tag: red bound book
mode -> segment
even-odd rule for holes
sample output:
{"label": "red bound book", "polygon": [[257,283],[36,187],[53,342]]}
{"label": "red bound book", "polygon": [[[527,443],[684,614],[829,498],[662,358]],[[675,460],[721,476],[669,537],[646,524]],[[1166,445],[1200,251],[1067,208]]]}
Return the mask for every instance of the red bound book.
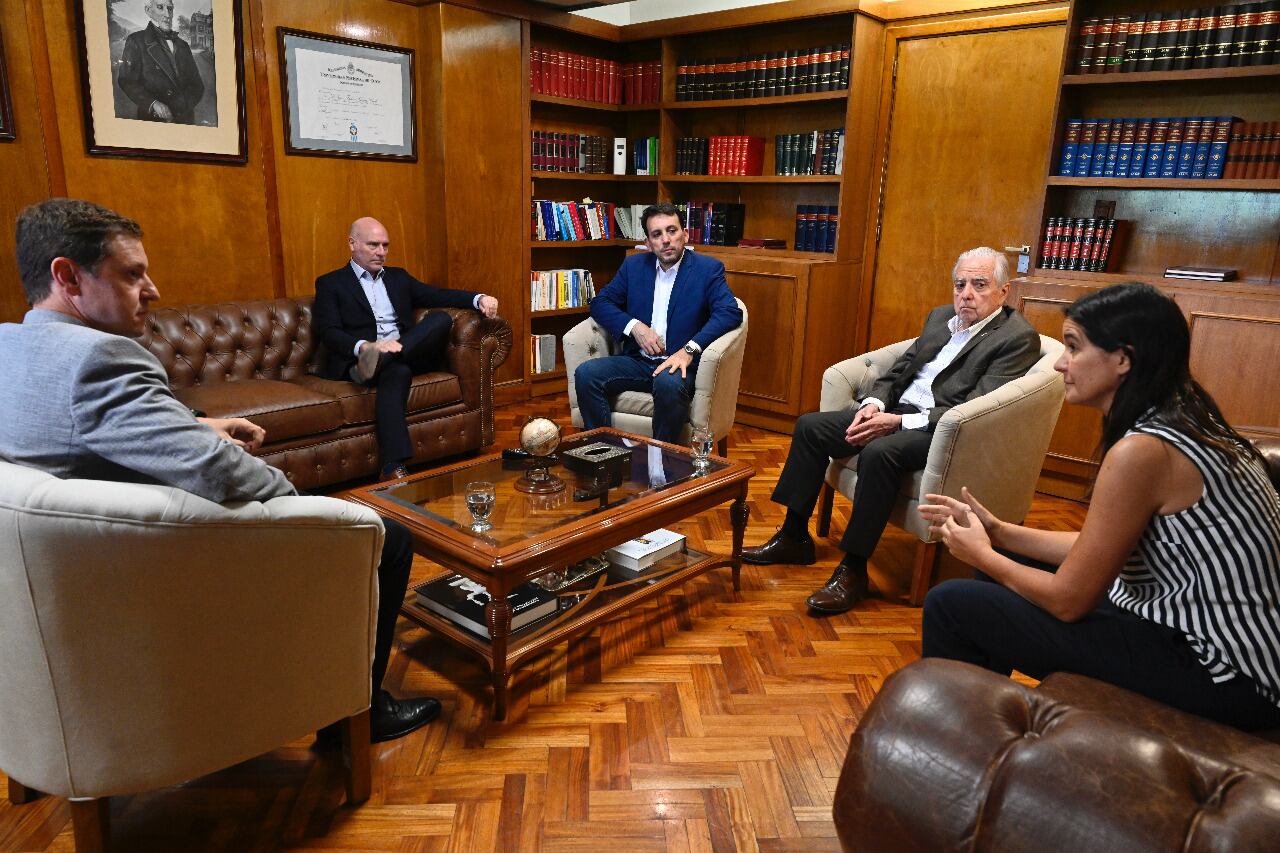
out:
{"label": "red bound book", "polygon": [[761,137],[743,137],[744,161],[744,167],[741,175],[761,175],[763,167],[765,139]]}
{"label": "red bound book", "polygon": [[541,69],[541,52],[539,48],[531,47],[529,52],[530,68],[530,91],[535,94],[540,94],[542,90]]}
{"label": "red bound book", "polygon": [[605,100],[604,83],[604,76],[602,72],[602,66],[603,60],[597,57],[589,57],[589,79],[590,83],[589,90],[591,93],[591,100],[598,103],[603,103]]}
{"label": "red bound book", "polygon": [[648,63],[649,69],[649,79],[650,83],[649,96],[647,103],[657,103],[660,99],[660,85],[661,63],[659,59]]}
{"label": "red bound book", "polygon": [[1271,179],[1280,177],[1280,121],[1272,121],[1267,123],[1267,141],[1265,147],[1265,159],[1260,177]]}
{"label": "red bound book", "polygon": [[1106,73],[1115,73],[1121,71],[1129,32],[1130,20],[1129,15],[1115,16],[1103,70]]}
{"label": "red bound book", "polygon": [[1246,125],[1242,141],[1242,150],[1240,178],[1251,179],[1258,177],[1261,151],[1261,139],[1265,132],[1266,122],[1251,122]]}
{"label": "red bound book", "polygon": [[717,175],[721,174],[721,153],[723,138],[718,136],[711,136],[708,141],[709,148],[708,153],[708,175]]}
{"label": "red bound book", "polygon": [[578,98],[582,100],[591,100],[591,94],[588,77],[589,71],[589,57],[582,55],[576,55],[577,64]]}
{"label": "red bound book", "polygon": [[1059,270],[1066,269],[1066,261],[1069,256],[1069,237],[1072,227],[1072,219],[1067,217],[1061,217],[1053,239],[1053,256],[1052,267]]}
{"label": "red bound book", "polygon": [[1110,49],[1111,36],[1114,28],[1115,17],[1102,17],[1096,26],[1095,45],[1089,73],[1104,73]]}
{"label": "red bound book", "polygon": [[1243,136],[1248,125],[1241,119],[1236,119],[1232,122],[1223,174],[1223,179],[1232,179],[1241,177],[1242,167],[1242,154]]}
{"label": "red bound book", "polygon": [[619,87],[618,72],[618,62],[610,60],[605,67],[605,72],[607,96],[607,102],[613,104],[620,104],[621,100]]}
{"label": "red bound book", "polygon": [[1050,217],[1046,224],[1041,243],[1038,268],[1047,270],[1052,253],[1051,239],[1056,223],[1056,217]]}

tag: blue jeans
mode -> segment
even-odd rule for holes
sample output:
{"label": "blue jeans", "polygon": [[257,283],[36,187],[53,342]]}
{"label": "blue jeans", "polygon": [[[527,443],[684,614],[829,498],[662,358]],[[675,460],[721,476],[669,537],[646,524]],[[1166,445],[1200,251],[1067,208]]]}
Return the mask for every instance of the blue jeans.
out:
{"label": "blue jeans", "polygon": [[577,368],[574,378],[578,402],[586,430],[611,425],[611,398],[624,391],[652,392],[654,400],[653,437],[664,442],[681,443],[683,429],[688,420],[689,407],[692,399],[699,357],[695,356],[683,379],[678,370],[673,373],[664,372],[656,377],[652,375],[659,363],[642,356],[624,354],[587,360]]}

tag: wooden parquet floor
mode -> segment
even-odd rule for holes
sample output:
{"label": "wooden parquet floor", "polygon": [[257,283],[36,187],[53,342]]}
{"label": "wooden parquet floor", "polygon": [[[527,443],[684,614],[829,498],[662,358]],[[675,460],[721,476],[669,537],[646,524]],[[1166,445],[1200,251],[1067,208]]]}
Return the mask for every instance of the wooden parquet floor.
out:
{"label": "wooden parquet floor", "polygon": [[[113,833],[119,849],[146,851],[542,851],[837,851],[829,807],[849,736],[886,675],[919,657],[920,611],[903,603],[913,539],[890,527],[872,562],[876,595],[850,613],[826,618],[809,617],[802,600],[828,577],[839,557],[834,541],[821,542],[816,567],[743,567],[741,592],[734,595],[727,570],[713,571],[671,594],[557,648],[519,671],[513,682],[511,713],[504,724],[489,720],[488,677],[477,661],[403,620],[386,685],[400,695],[434,695],[445,705],[440,719],[410,737],[374,748],[373,795],[364,806],[347,809],[337,760],[310,751],[310,737],[185,785],[112,800]],[[755,464],[747,544],[761,543],[781,523],[782,511],[767,499],[786,457],[789,437],[740,426],[730,436],[730,454]],[[72,851],[68,805],[48,796],[23,807],[0,801],[0,851]],[[498,412],[498,446],[511,446],[527,414],[541,414],[568,425],[567,398],[562,395]],[[728,505],[684,522],[682,529],[696,548],[728,552],[731,543]],[[1080,525],[1084,508],[1067,501],[1037,495],[1031,523],[1063,530]],[[842,531],[849,506],[838,498],[833,533]],[[414,582],[437,572],[421,557],[414,565]],[[964,567],[946,565],[943,572],[961,574]]]}

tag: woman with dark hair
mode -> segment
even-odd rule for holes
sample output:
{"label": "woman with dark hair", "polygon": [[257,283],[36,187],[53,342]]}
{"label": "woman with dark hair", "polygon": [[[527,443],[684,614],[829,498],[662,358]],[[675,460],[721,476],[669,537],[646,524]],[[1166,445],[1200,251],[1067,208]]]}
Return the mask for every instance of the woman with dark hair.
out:
{"label": "woman with dark hair", "polygon": [[960,659],[1006,675],[1015,669],[1037,679],[1056,671],[1075,672],[1130,689],[1174,707],[1248,730],[1280,727],[1280,502],[1260,454],[1226,422],[1214,401],[1189,374],[1189,329],[1175,302],[1147,284],[1121,284],[1084,296],[1067,308],[1062,337],[1067,349],[1054,367],[1064,375],[1067,401],[1103,411],[1102,457],[1085,522],[1080,533],[1035,530],[998,520],[965,488],[961,501],[935,494],[919,510],[954,556],[978,568],[978,579],[946,581],[928,594],[923,613],[923,656]]}

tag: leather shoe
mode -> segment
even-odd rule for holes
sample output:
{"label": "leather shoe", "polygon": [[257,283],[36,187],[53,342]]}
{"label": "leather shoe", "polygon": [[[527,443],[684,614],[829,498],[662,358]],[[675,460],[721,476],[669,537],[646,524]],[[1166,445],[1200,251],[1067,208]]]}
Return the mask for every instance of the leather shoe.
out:
{"label": "leather shoe", "polygon": [[793,540],[779,529],[771,539],[759,546],[742,549],[742,561],[754,565],[793,564],[798,565],[810,565],[817,561],[814,541],[808,535],[802,540]]}
{"label": "leather shoe", "polygon": [[353,369],[354,376],[360,384],[367,384],[375,378],[382,363],[382,354],[371,342],[359,353],[356,364]]}
{"label": "leather shoe", "polygon": [[404,478],[409,475],[406,467],[401,463],[394,463],[386,466],[381,470],[380,476],[382,480],[391,480]]}
{"label": "leather shoe", "polygon": [[805,602],[813,610],[824,613],[842,613],[857,605],[867,596],[869,587],[866,573],[857,571],[841,563],[824,586],[808,597]]}
{"label": "leather shoe", "polygon": [[371,742],[378,743],[396,739],[412,732],[432,721],[440,714],[441,704],[438,700],[428,697],[403,699],[397,700],[384,690],[380,690],[374,695],[370,714]]}

